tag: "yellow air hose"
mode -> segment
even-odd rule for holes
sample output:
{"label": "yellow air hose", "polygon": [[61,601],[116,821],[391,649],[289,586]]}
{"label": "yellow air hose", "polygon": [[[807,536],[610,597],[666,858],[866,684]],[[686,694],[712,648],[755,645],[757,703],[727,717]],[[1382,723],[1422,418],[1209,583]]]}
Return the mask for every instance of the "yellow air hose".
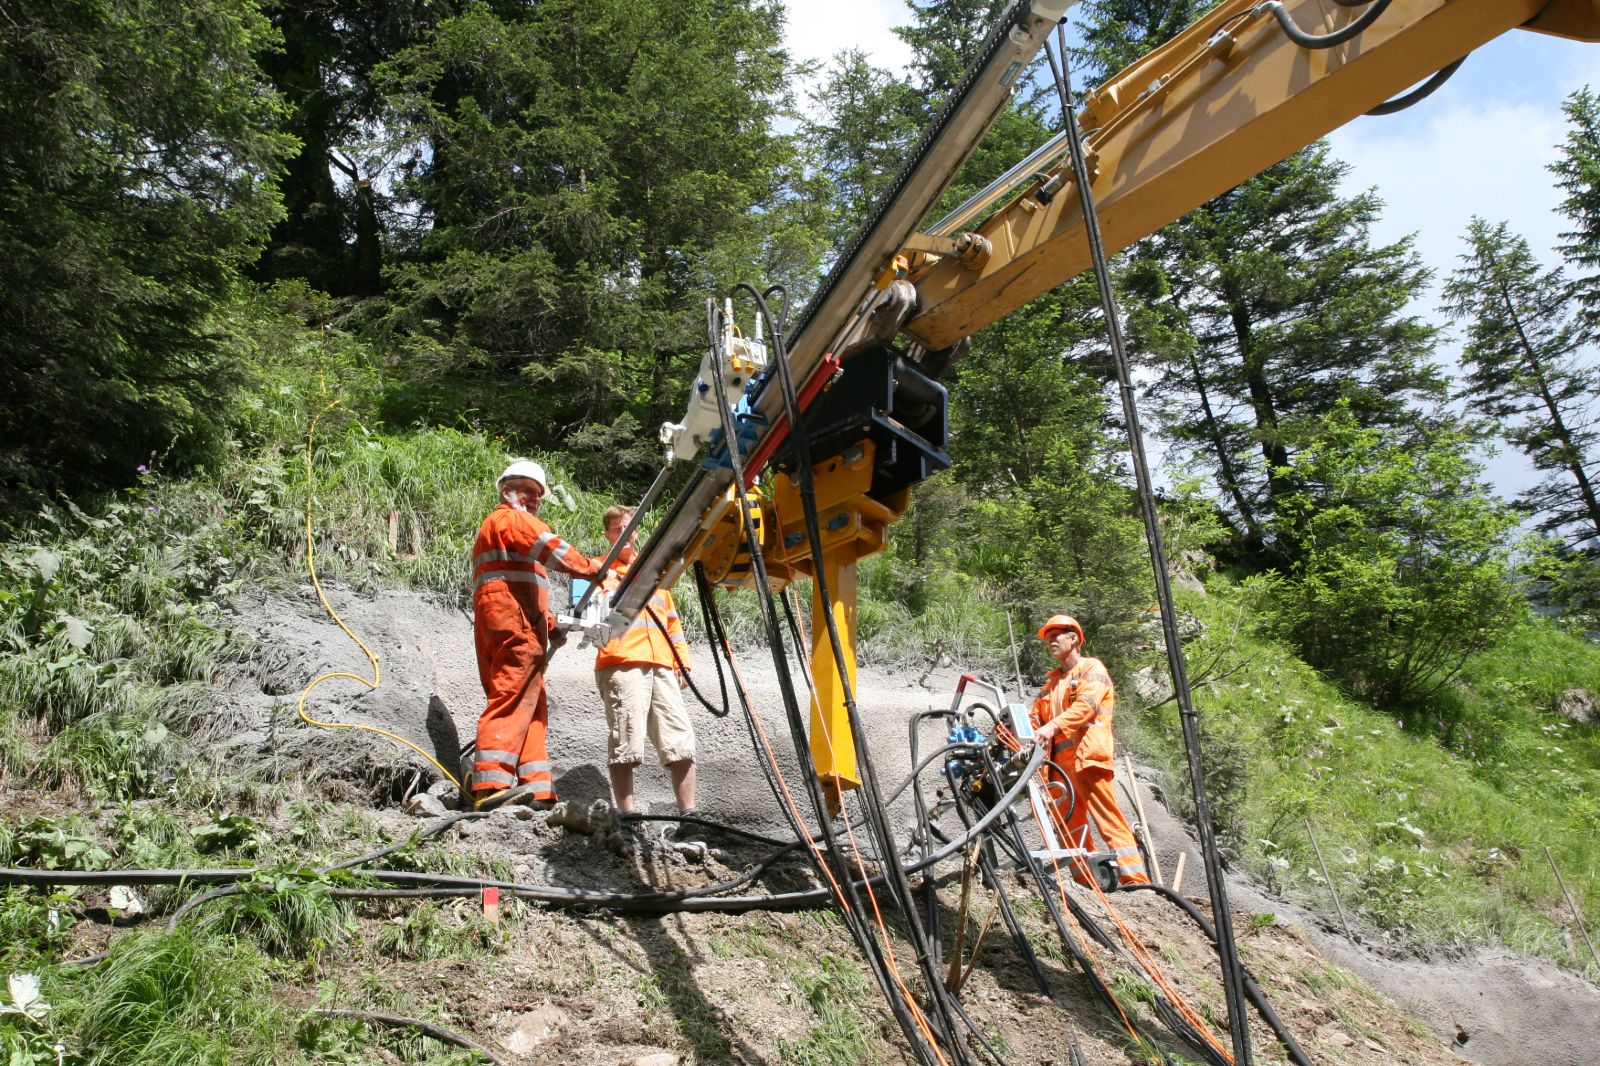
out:
{"label": "yellow air hose", "polygon": [[369,690],[376,690],[382,682],[378,655],[352,631],[330,604],[319,581],[315,562],[313,524],[314,477],[313,458],[316,427],[321,418],[340,403],[336,398],[321,410],[312,420],[308,429],[305,456],[306,479],[305,540],[307,563],[311,583],[326,613],[361,650],[369,661],[372,672],[371,679],[348,672],[329,672],[317,677],[308,684],[300,695],[297,706],[298,715],[305,723],[318,728],[363,731],[390,739],[410,749],[420,755],[461,791],[462,786],[458,778],[424,750],[405,738],[385,729],[365,724],[322,721],[311,717],[307,712],[306,705],[311,693],[324,682],[337,678],[345,678],[360,682]]}

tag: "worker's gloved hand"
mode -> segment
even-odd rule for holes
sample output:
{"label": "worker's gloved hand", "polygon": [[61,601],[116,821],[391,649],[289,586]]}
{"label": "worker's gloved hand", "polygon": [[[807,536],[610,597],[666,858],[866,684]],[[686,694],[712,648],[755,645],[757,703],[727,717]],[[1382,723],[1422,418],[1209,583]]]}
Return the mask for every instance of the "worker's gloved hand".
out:
{"label": "worker's gloved hand", "polygon": [[552,653],[566,644],[567,640],[567,633],[564,629],[551,629],[549,641],[549,651]]}
{"label": "worker's gloved hand", "polygon": [[688,689],[690,682],[687,670],[679,670],[677,675],[678,682],[681,690]]}
{"label": "worker's gloved hand", "polygon": [[1059,730],[1054,723],[1047,723],[1034,731],[1033,740],[1036,746],[1048,749],[1054,741]]}

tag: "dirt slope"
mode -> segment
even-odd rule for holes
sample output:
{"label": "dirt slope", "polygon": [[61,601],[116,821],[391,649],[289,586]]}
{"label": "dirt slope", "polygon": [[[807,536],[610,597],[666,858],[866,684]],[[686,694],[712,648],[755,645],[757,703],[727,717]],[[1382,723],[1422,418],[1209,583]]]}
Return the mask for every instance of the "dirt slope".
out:
{"label": "dirt slope", "polygon": [[[491,962],[374,956],[379,930],[346,965],[376,970],[396,1001],[427,1004],[449,988],[450,1017],[518,1061],[633,1062],[656,1052],[701,1062],[900,1061],[898,1032],[839,920],[824,914],[581,915],[513,906],[503,918]],[[1463,960],[1386,959],[1333,933],[1326,920],[1239,883],[1230,889],[1243,957],[1292,1031],[1318,1063],[1460,1063],[1566,1063],[1600,1062],[1600,991],[1545,964],[1499,955]],[[365,657],[325,616],[308,587],[298,598],[265,600],[240,612],[261,642],[252,666],[231,679],[217,717],[218,734],[238,754],[304,769],[350,797],[377,796],[380,823],[398,837],[421,824],[396,808],[405,793],[435,777],[423,761],[383,739],[312,729],[293,718],[294,697],[311,678],[331,670],[370,675]],[[318,688],[309,707],[314,718],[376,725],[406,736],[451,767],[460,745],[471,737],[480,701],[467,616],[411,594],[335,592],[332,601],[347,623],[382,657],[383,683],[374,691],[341,679]],[[962,1001],[1013,1062],[1065,1063],[1067,1031],[1078,1034],[1089,1062],[1131,1062],[1128,1036],[1069,968],[1031,888],[1013,880],[1005,887],[1042,959],[1051,994],[1045,994],[998,922],[988,934]],[[624,891],[688,885],[736,873],[768,849],[730,838],[706,854],[681,852],[645,835],[571,828],[584,818],[505,812],[462,827],[447,848],[500,860],[518,881]],[[553,746],[558,790],[575,816],[605,797],[604,718],[592,682],[592,651],[568,647],[557,655],[550,674]],[[731,824],[782,837],[790,833],[755,760],[740,714],[717,720],[697,709],[702,811]],[[1186,916],[1164,901],[1143,893],[1113,897],[1128,933],[1150,947],[1177,989],[1214,1023],[1225,1016],[1214,954]],[[908,675],[865,669],[859,693],[879,774],[887,786],[909,769],[907,723],[912,713],[948,703],[956,675],[936,674],[920,687]],[[798,782],[770,655],[756,649],[741,662],[786,776]],[[1168,878],[1180,849],[1190,850],[1184,892],[1203,904],[1205,886],[1194,844],[1146,783],[1144,795]],[[647,809],[672,810],[664,771],[648,765],[639,772],[640,799]],[[780,863],[769,890],[810,886],[807,867]],[[1286,1061],[1266,1026],[1253,1017],[1252,1034],[1262,1062]],[[959,893],[959,868],[940,868],[941,900],[952,907]],[[472,908],[459,902],[430,920],[465,929]],[[708,654],[699,649],[701,687],[715,688]],[[990,893],[979,891],[975,922],[995,909]],[[380,920],[401,925],[419,920],[397,909]],[[1098,956],[1109,978],[1120,968],[1103,950]],[[915,964],[903,944],[900,964],[909,977]],[[904,803],[893,813],[898,825],[910,817]]]}

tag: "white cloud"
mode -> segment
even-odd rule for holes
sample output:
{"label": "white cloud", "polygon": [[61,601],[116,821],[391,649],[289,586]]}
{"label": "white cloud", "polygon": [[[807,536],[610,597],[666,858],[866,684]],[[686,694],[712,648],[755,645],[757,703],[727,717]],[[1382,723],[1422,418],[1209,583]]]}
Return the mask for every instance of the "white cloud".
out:
{"label": "white cloud", "polygon": [[1454,267],[1463,247],[1462,236],[1475,213],[1493,222],[1506,221],[1529,242],[1535,253],[1549,259],[1563,225],[1555,212],[1561,197],[1546,166],[1555,160],[1563,128],[1557,100],[1554,106],[1486,100],[1438,112],[1420,127],[1387,133],[1379,120],[1364,120],[1337,131],[1329,137],[1336,157],[1352,165],[1344,188],[1347,194],[1375,186],[1386,207],[1374,237],[1386,243],[1414,231],[1418,253],[1441,277]]}
{"label": "white cloud", "polygon": [[795,59],[828,61],[837,51],[848,48],[859,49],[867,53],[875,65],[898,72],[910,59],[910,49],[891,32],[893,26],[910,24],[911,14],[904,0],[790,0],[784,40]]}

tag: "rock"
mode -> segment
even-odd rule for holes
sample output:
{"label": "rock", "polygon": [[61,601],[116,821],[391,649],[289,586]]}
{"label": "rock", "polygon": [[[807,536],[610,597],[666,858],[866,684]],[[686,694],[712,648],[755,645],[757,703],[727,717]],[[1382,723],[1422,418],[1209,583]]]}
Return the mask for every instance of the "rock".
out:
{"label": "rock", "polygon": [[1140,669],[1132,677],[1132,689],[1140,704],[1147,707],[1160,703],[1171,695],[1171,689],[1165,669],[1152,665]]}
{"label": "rock", "polygon": [[411,796],[405,803],[403,809],[405,813],[418,817],[441,817],[448,814],[448,810],[440,798],[430,793],[418,793]]}
{"label": "rock", "polygon": [[452,828],[458,837],[464,839],[470,839],[481,831],[481,823],[474,820],[464,819],[454,823]]}
{"label": "rock", "polygon": [[1354,1039],[1348,1034],[1329,1025],[1322,1025],[1317,1030],[1317,1038],[1324,1043],[1339,1047],[1351,1047],[1354,1043]]}
{"label": "rock", "polygon": [[537,812],[532,808],[525,805],[518,804],[507,808],[512,817],[521,821],[527,821],[533,819]]}
{"label": "rock", "polygon": [[1193,574],[1183,571],[1172,574],[1171,582],[1177,588],[1203,596],[1208,593],[1202,580]]}
{"label": "rock", "polygon": [[442,779],[435,782],[428,787],[427,793],[443,800],[458,796],[458,789],[450,781]]}
{"label": "rock", "polygon": [[141,898],[132,888],[122,885],[113,885],[109,892],[109,909],[113,912],[113,918],[130,918],[145,912],[146,908]]}
{"label": "rock", "polygon": [[669,1052],[659,1052],[639,1056],[627,1062],[622,1066],[679,1066],[681,1060],[679,1055]]}
{"label": "rock", "polygon": [[1558,699],[1556,709],[1564,717],[1577,724],[1589,724],[1600,722],[1600,698],[1587,689],[1577,686],[1570,686]]}
{"label": "rock", "polygon": [[558,1032],[570,1019],[568,1013],[557,1007],[547,1003],[532,1010],[517,1015],[515,1023],[506,1031],[502,1041],[506,1049],[517,1055],[526,1055]]}

